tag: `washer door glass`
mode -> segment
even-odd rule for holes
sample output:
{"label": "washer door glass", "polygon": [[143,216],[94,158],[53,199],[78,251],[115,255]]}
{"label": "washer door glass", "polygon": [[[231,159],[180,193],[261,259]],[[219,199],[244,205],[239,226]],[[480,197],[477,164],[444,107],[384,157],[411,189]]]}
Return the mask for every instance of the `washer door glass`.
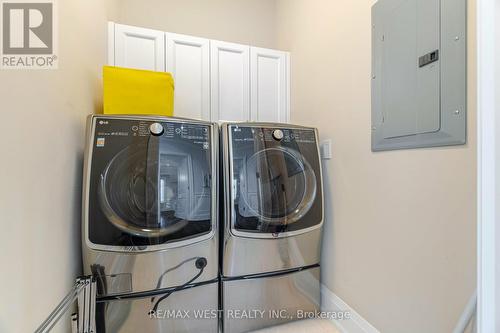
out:
{"label": "washer door glass", "polygon": [[[95,213],[90,225],[90,234],[92,242],[99,244],[128,246],[139,245],[156,245],[195,237],[211,231],[211,201],[212,191],[211,158],[208,135],[197,139],[187,135],[183,136],[184,132],[172,130],[161,136],[147,136],[133,139],[124,146],[112,147],[112,143],[107,143],[108,149],[117,151],[103,166],[101,172],[95,172],[95,192],[97,200],[91,210]],[[99,154],[103,155],[105,150],[96,148],[94,154],[95,170],[98,171]]]}
{"label": "washer door glass", "polygon": [[[234,227],[240,231],[274,233],[279,233],[304,229],[321,222],[322,211],[320,173],[314,131],[305,132],[301,129],[303,139],[295,139],[299,136],[299,130],[292,130],[284,131],[286,135],[282,138],[276,139],[272,137],[272,129],[232,127],[231,132],[232,177],[233,215]],[[304,220],[307,215],[309,220]]]}

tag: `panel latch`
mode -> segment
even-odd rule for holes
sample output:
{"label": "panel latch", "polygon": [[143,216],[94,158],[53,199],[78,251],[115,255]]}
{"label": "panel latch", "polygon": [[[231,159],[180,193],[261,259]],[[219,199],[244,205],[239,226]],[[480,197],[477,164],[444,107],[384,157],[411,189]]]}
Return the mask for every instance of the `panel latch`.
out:
{"label": "panel latch", "polygon": [[439,60],[439,50],[436,50],[424,55],[419,58],[419,66],[420,68],[437,61]]}

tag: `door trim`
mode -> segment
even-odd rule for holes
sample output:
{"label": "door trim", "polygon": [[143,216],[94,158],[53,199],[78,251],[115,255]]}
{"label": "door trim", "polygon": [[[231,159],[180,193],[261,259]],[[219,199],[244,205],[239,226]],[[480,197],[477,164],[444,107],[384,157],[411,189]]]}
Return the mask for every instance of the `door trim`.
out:
{"label": "door trim", "polygon": [[477,326],[478,332],[482,333],[499,331],[500,322],[495,317],[500,310],[499,300],[500,292],[500,264],[497,259],[500,255],[500,231],[495,225],[500,219],[500,119],[497,114],[500,106],[500,65],[496,61],[500,56],[500,43],[499,39],[500,25],[500,3],[496,0],[477,0],[477,29],[478,85],[477,89],[478,97],[478,185],[478,210],[477,214],[478,224],[477,228],[478,238],[477,259],[478,303]]}

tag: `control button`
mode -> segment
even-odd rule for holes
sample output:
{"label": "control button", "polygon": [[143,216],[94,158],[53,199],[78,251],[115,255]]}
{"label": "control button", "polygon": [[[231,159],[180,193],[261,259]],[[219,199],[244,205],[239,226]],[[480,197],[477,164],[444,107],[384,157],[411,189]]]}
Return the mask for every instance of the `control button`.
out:
{"label": "control button", "polygon": [[159,136],[163,134],[164,130],[163,126],[159,123],[154,123],[149,126],[149,129],[152,135]]}
{"label": "control button", "polygon": [[283,131],[279,129],[277,129],[273,131],[272,135],[275,140],[280,141],[283,139],[284,135]]}

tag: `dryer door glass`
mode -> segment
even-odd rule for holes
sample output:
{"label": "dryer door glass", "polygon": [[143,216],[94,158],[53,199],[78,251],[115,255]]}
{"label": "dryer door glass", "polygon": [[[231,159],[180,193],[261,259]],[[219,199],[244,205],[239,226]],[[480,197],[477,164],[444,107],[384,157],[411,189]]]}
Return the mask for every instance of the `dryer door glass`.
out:
{"label": "dryer door glass", "polygon": [[273,134],[276,129],[270,128],[244,127],[230,126],[231,144],[232,186],[233,204],[232,215],[234,228],[240,231],[258,233],[279,233],[302,230],[320,224],[322,219],[322,192],[318,152],[314,130],[298,129],[279,129],[279,135]]}
{"label": "dryer door glass", "polygon": [[94,148],[91,190],[91,199],[94,192],[96,200],[91,200],[90,210],[94,215],[89,224],[90,239],[93,243],[105,245],[133,246],[156,245],[193,238],[209,232],[211,228],[212,166],[211,159],[210,130],[209,126],[163,123],[164,131],[163,135],[155,136],[146,132],[141,135],[118,137],[106,137],[105,146]]}

